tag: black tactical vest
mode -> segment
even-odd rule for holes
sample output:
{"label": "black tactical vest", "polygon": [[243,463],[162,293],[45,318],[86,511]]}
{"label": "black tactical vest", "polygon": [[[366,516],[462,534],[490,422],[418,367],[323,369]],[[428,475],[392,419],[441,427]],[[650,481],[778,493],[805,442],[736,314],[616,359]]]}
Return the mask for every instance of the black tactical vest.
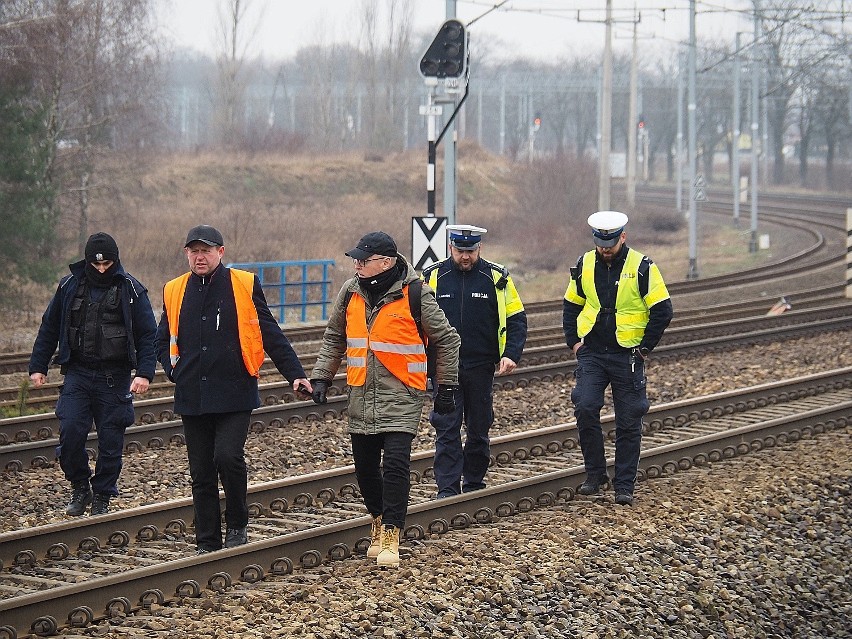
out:
{"label": "black tactical vest", "polygon": [[82,280],[71,303],[68,327],[72,358],[84,364],[101,368],[115,368],[129,366],[127,330],[123,320],[121,304],[121,289],[118,284],[113,284],[98,302],[92,301],[87,281]]}

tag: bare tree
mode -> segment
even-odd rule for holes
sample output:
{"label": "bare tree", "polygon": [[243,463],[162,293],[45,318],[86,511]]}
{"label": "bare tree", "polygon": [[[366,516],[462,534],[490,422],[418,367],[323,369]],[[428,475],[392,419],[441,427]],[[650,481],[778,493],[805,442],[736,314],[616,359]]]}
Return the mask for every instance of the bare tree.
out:
{"label": "bare tree", "polygon": [[255,11],[255,3],[251,0],[220,0],[216,62],[217,66],[216,93],[214,99],[214,125],[219,137],[219,142],[227,148],[236,148],[243,145],[245,138],[245,123],[246,91],[250,81],[246,71],[248,53],[256,38],[263,10]]}
{"label": "bare tree", "polygon": [[[785,158],[784,151],[786,133],[795,120],[791,116],[791,100],[796,93],[800,84],[802,64],[798,63],[803,52],[810,51],[817,35],[809,26],[811,17],[809,10],[794,0],[779,0],[760,12],[761,31],[764,35],[762,47],[766,69],[766,88],[763,94],[769,122],[769,132],[772,141],[771,150],[774,158],[773,171],[773,182],[777,184],[783,183]],[[803,66],[811,66],[810,61]]]}
{"label": "bare tree", "polygon": [[383,0],[384,11],[379,0],[361,0],[361,75],[366,101],[366,116],[369,133],[367,143],[372,148],[398,148],[401,142],[394,133],[400,129],[402,110],[404,79],[410,76],[414,68],[411,41],[413,5],[411,0]]}
{"label": "bare tree", "polygon": [[723,44],[711,43],[703,46],[700,50],[698,64],[700,71],[698,78],[697,103],[701,106],[697,111],[697,137],[703,172],[706,179],[712,182],[714,171],[714,159],[715,151],[728,141],[732,114],[731,110],[732,90],[727,62],[730,56],[728,49]]}
{"label": "bare tree", "polygon": [[157,56],[150,0],[9,0],[3,4],[3,10],[21,43],[15,54],[18,60],[26,60],[33,72],[30,98],[44,106],[46,142],[52,150],[44,175],[57,197],[53,204],[60,220],[76,227],[76,243],[80,255],[89,232],[91,197],[105,186],[96,177],[97,160],[129,140],[121,126],[143,107],[141,96],[150,83]]}

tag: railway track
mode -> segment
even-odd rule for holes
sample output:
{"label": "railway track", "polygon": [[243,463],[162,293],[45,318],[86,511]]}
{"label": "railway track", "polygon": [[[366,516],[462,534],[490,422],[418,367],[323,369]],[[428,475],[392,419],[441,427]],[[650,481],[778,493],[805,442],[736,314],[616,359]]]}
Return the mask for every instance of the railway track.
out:
{"label": "railway track", "polygon": [[[0,535],[0,619],[0,639],[13,639],[28,633],[47,637],[65,626],[82,627],[100,618],[129,613],[173,599],[198,596],[204,588],[224,590],[237,581],[250,582],[351,557],[366,551],[369,521],[358,496],[353,467],[349,466],[250,487],[250,544],[200,556],[194,556],[191,500],[184,499]],[[852,367],[655,407],[647,414],[639,479],[651,479],[850,425],[852,410]],[[405,537],[410,542],[542,507],[551,507],[572,499],[584,473],[574,425],[569,423],[494,439],[488,489],[444,500],[433,500],[435,488],[431,478],[431,451],[418,453],[412,459],[412,492]],[[613,419],[611,415],[602,420],[611,440]]]}
{"label": "railway track", "polygon": [[[852,314],[852,301],[841,298],[835,302],[803,310],[792,310],[777,316],[762,315],[722,321],[709,317],[695,316],[701,323],[670,327],[663,342],[653,353],[656,360],[704,352],[737,344],[789,339],[815,333],[848,328]],[[58,441],[59,424],[54,412],[0,420],[0,469],[10,471],[42,467],[52,462]],[[266,405],[253,412],[251,428],[253,432],[282,427],[287,424],[339,416],[345,412],[345,375],[340,374],[334,379],[333,393],[326,405],[318,406],[311,401],[299,401],[293,397],[286,382],[261,385],[261,396]],[[136,401],[137,425],[128,428],[125,434],[125,451],[129,453],[159,449],[171,443],[183,443],[182,423],[174,413],[171,397]],[[495,379],[495,386],[509,388],[567,378],[574,372],[575,359],[562,342],[561,329],[554,331],[550,345],[526,349],[520,366],[511,373]],[[97,455],[96,433],[89,433],[89,456],[94,459]]]}
{"label": "railway track", "polygon": [[[81,628],[100,618],[130,613],[176,599],[198,596],[203,589],[222,590],[239,581],[252,582],[351,557],[365,551],[367,524],[351,466],[250,486],[250,542],[246,546],[195,557],[191,500],[184,499],[114,512],[101,517],[77,519],[0,535],[0,639],[14,639],[25,634],[49,636],[66,627]],[[849,425],[852,403],[852,368],[654,407],[647,417],[639,480],[667,475]],[[493,439],[489,489],[438,502],[433,499],[435,488],[431,480],[431,452],[416,453],[412,462],[412,498],[405,535],[409,542],[572,500],[584,473],[572,423]],[[729,348],[732,343],[772,342],[813,332],[848,329],[850,311],[838,285],[792,294],[793,310],[772,318],[765,317],[766,299],[726,305],[722,308],[678,310],[679,323],[672,326],[655,354],[655,360]],[[529,360],[512,375],[497,380],[506,388],[563,380],[574,370],[557,326],[536,326],[530,337]],[[746,271],[742,280],[724,276],[707,287],[715,289],[788,276],[796,269],[810,270],[843,261],[833,242],[818,232],[810,246],[792,261],[758,272]],[[267,395],[275,404],[256,410],[255,430],[342,413],[346,401],[339,395],[323,407],[295,400],[279,388]],[[133,428],[128,450],[155,448],[179,440],[179,422],[165,411],[155,416],[151,405]],[[23,448],[43,444],[44,461],[49,460],[53,434],[39,426],[2,423],[18,427],[7,440],[30,439],[0,447],[16,453],[11,469],[40,463],[24,462]],[[287,329],[293,343],[304,349],[322,327],[305,327],[305,333]],[[531,314],[561,313],[561,300],[527,306]],[[703,291],[695,282],[671,283],[673,295]],[[608,430],[612,427],[612,416],[603,419]]]}
{"label": "railway track", "polygon": [[[735,320],[753,316],[765,315],[771,306],[771,300],[762,297],[749,300],[716,306],[678,311],[671,327],[690,326],[703,322]],[[25,398],[21,398],[21,390],[17,387],[0,389],[0,407],[19,407],[24,404],[33,412],[51,410],[58,398],[61,383],[50,383],[37,389],[29,388]],[[832,303],[841,303],[844,298],[845,287],[840,283],[786,294],[783,300],[788,307],[802,310]],[[538,326],[531,326],[528,332],[527,349],[550,345],[562,340],[561,315],[561,300],[557,311],[536,313]],[[149,397],[169,397],[173,389],[171,381],[154,381],[149,388]],[[318,342],[302,342],[299,355],[304,366],[309,370],[315,361],[318,353],[308,351],[308,344],[318,347]],[[283,380],[275,388],[283,388],[279,396],[290,402],[294,399],[291,393],[287,394]],[[278,372],[273,368],[267,368],[262,371],[262,377],[269,379]],[[278,398],[270,398],[268,402],[273,403]],[[165,380],[160,371],[160,378]]]}

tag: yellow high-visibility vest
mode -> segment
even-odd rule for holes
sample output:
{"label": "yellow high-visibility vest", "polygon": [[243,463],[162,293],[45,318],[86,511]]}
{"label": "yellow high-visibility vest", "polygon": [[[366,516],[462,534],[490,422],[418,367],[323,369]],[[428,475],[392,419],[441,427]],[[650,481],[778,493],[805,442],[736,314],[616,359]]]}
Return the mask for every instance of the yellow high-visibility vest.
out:
{"label": "yellow high-visibility vest", "polygon": [[[648,292],[643,298],[640,293],[638,282],[638,269],[645,255],[629,248],[617,287],[615,315],[616,327],[616,340],[621,346],[630,348],[638,345],[641,341],[650,316],[649,309],[655,304],[670,297],[656,263],[651,263],[648,274],[649,280]],[[580,279],[585,297],[579,295],[575,281],[571,280],[564,296],[567,301],[584,306],[577,319],[577,334],[581,339],[593,329],[601,308],[595,285],[594,275],[596,260],[596,251],[592,250],[584,254]]]}

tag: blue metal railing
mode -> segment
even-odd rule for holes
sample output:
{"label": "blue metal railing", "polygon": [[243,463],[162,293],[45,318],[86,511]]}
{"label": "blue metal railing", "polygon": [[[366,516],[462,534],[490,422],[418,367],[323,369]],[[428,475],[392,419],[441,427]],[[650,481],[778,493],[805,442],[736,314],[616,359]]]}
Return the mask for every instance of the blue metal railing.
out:
{"label": "blue metal railing", "polygon": [[[279,323],[286,323],[288,319],[303,322],[328,318],[329,292],[331,282],[329,270],[335,264],[333,260],[306,260],[296,261],[231,263],[226,266],[250,271],[256,273],[259,279],[270,310],[277,309]],[[318,308],[321,313],[308,313]]]}

